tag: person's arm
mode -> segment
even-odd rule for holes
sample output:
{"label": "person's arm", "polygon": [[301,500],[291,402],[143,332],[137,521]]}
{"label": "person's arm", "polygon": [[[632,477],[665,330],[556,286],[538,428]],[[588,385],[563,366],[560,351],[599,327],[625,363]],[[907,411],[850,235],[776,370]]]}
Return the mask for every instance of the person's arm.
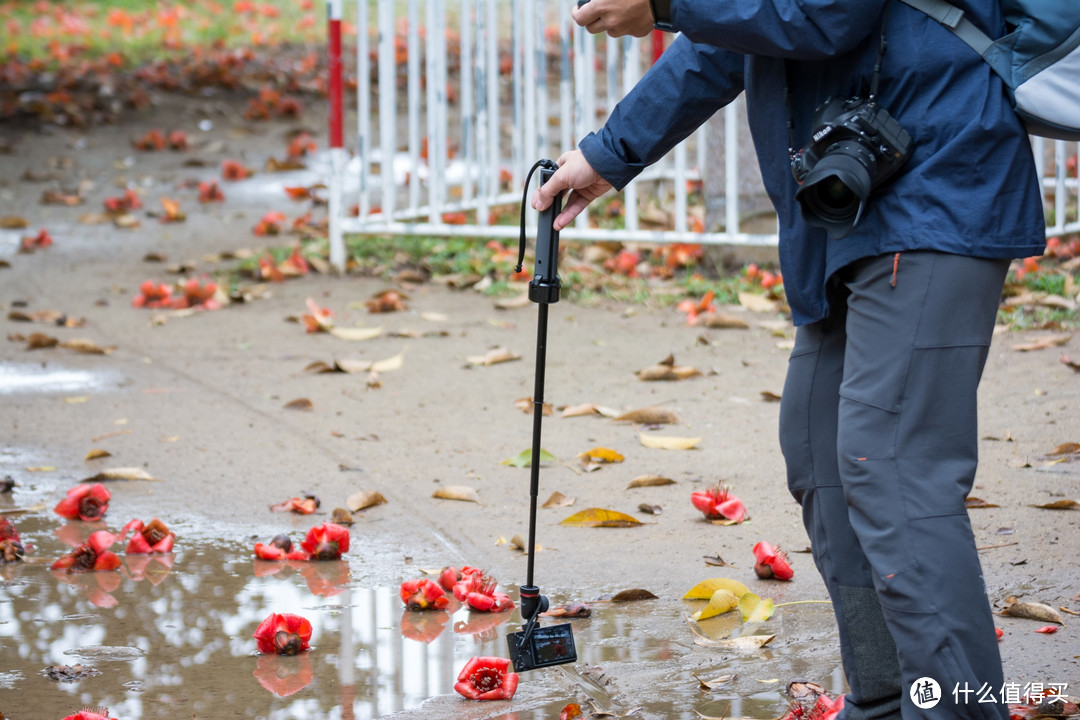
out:
{"label": "person's arm", "polygon": [[603,128],[582,138],[578,149],[559,158],[560,169],[534,194],[533,207],[540,210],[549,206],[557,193],[572,190],[555,222],[556,230],[564,227],[592,201],[612,187],[621,189],[649,165],[657,161],[722,107],[736,98],[743,90],[744,56],[712,46],[695,44],[680,36],[628,94],[615,107]]}

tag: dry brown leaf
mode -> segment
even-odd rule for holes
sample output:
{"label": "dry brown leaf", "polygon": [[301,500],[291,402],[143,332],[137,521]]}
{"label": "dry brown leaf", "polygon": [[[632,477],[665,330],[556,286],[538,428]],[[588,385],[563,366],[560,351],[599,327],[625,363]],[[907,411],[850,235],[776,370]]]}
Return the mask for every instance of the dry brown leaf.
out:
{"label": "dry brown leaf", "polygon": [[750,651],[759,649],[773,640],[776,635],[750,635],[714,640],[702,635],[694,635],[694,643],[701,646],[710,647],[716,647],[728,650],[739,651]]}
{"label": "dry brown leaf", "polygon": [[288,402],[284,406],[285,409],[306,411],[311,411],[314,409],[312,401],[307,398],[298,398]]}
{"label": "dry brown leaf", "polygon": [[713,329],[748,329],[749,325],[743,318],[728,314],[720,313],[702,313],[696,317],[691,324],[699,327],[703,327]]}
{"label": "dry brown leaf", "polygon": [[672,411],[667,409],[655,407],[649,407],[627,412],[615,418],[616,421],[623,421],[641,424],[653,425],[666,424],[677,424],[679,420],[678,416]]}
{"label": "dry brown leaf", "polygon": [[[527,543],[525,539],[519,534],[515,534],[509,541],[510,546],[524,554],[528,554]],[[537,542],[534,547],[536,553],[539,553],[543,551],[543,546]]]}
{"label": "dry brown leaf", "polygon": [[[515,399],[514,406],[526,414],[529,415],[533,414],[535,405],[534,399],[531,397],[524,397],[516,400]],[[542,408],[542,416],[551,416],[553,413],[553,406],[549,403],[543,403]]]}
{"label": "dry brown leaf", "polygon": [[611,510],[599,508],[591,508],[581,511],[563,520],[560,525],[579,527],[635,527],[643,524],[639,520],[623,513]]}
{"label": "dry brown leaf", "polygon": [[90,461],[106,457],[110,457],[112,454],[105,450],[96,448],[89,451],[85,457],[85,461]]}
{"label": "dry brown leaf", "polygon": [[355,521],[353,516],[347,509],[340,507],[335,507],[331,514],[330,522],[340,525],[352,525]]}
{"label": "dry brown leaf", "polygon": [[484,356],[471,356],[466,359],[470,364],[483,366],[487,366],[521,359],[521,356],[506,348],[499,347],[489,350]]}
{"label": "dry brown leaf", "polygon": [[640,475],[629,482],[625,489],[629,489],[643,487],[649,487],[669,485],[677,483],[673,479],[657,475]]}
{"label": "dry brown leaf", "polygon": [[543,503],[542,508],[560,508],[572,506],[576,500],[576,498],[566,496],[558,491],[556,491]]}
{"label": "dry brown leaf", "polygon": [[658,505],[645,503],[638,504],[638,510],[647,514],[654,515],[658,515],[662,514],[662,507]]}
{"label": "dry brown leaf", "polygon": [[732,681],[736,675],[723,675],[706,681],[691,671],[691,675],[699,682],[699,689],[703,691],[709,691],[718,689]]}
{"label": "dry brown leaf", "polygon": [[82,482],[130,481],[153,481],[158,482],[161,480],[152,476],[140,467],[122,467],[103,470]]}
{"label": "dry brown leaf", "polygon": [[372,490],[361,490],[350,495],[346,500],[347,509],[353,512],[356,512],[378,505],[388,502],[380,492]]}
{"label": "dry brown leaf", "polygon": [[69,340],[59,343],[60,347],[84,354],[95,354],[108,355],[115,351],[116,346],[101,347],[87,339],[78,338]]}
{"label": "dry brown leaf", "polygon": [[1060,456],[1080,453],[1080,443],[1072,442],[1064,443],[1058,446],[1047,455],[1049,456]]}
{"label": "dry brown leaf", "polygon": [[1013,350],[1024,352],[1041,350],[1063,345],[1067,343],[1072,338],[1072,334],[1062,334],[1060,335],[1051,335],[1040,340],[1029,343],[1018,344],[1011,346]]}
{"label": "dry brown leaf", "polygon": [[765,402],[780,402],[782,398],[777,394],[767,390],[759,392],[762,398]]}
{"label": "dry brown leaf", "polygon": [[0,229],[7,229],[14,230],[27,228],[29,225],[28,221],[24,218],[19,216],[11,216],[10,215],[0,217]]}
{"label": "dry brown leaf", "polygon": [[28,350],[43,349],[55,347],[60,343],[59,339],[42,333],[32,333],[30,336],[25,338]]}
{"label": "dry brown leaf", "polygon": [[642,445],[649,448],[669,450],[686,450],[693,449],[700,442],[702,438],[671,437],[649,435],[641,432],[639,436]]}
{"label": "dry brown leaf", "polygon": [[669,356],[668,358],[655,365],[641,369],[635,373],[638,378],[644,381],[679,381],[702,375],[701,371],[689,366],[675,366],[673,356]]}
{"label": "dry brown leaf", "polygon": [[1016,602],[1008,606],[1002,611],[1002,615],[1019,618],[1031,619],[1043,622],[1051,622],[1059,624],[1064,624],[1062,619],[1058,611],[1049,606],[1042,603],[1024,602]]}
{"label": "dry brown leaf", "polygon": [[645,589],[636,588],[621,591],[612,596],[610,602],[617,603],[632,602],[653,599],[658,599],[658,596]]}
{"label": "dry brown leaf", "polygon": [[1060,510],[1067,510],[1076,509],[1080,504],[1076,500],[1068,499],[1065,499],[1043,504],[1032,505],[1032,507],[1041,509]]}
{"label": "dry brown leaf", "polygon": [[976,497],[970,496],[965,499],[965,507],[969,509],[976,508],[997,508],[1001,506]]}
{"label": "dry brown leaf", "polygon": [[462,485],[448,485],[438,487],[431,497],[452,500],[472,502],[481,504],[479,496],[476,490],[470,487]]}

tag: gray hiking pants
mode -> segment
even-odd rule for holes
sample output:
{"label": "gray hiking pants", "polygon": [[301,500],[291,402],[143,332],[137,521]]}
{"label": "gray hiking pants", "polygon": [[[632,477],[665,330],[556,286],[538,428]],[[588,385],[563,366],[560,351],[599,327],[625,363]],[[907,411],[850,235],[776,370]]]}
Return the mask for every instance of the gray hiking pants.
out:
{"label": "gray hiking pants", "polygon": [[[910,252],[863,259],[841,270],[830,282],[831,317],[798,329],[781,400],[780,436],[791,492],[801,506],[814,557],[833,601],[849,690],[842,719],[869,718],[1008,718],[1005,704],[978,701],[977,691],[989,689],[1000,702],[1003,678],[994,626],[965,503],[977,466],[976,391],[988,351],[1008,262],[929,252]],[[930,677],[939,684],[937,705],[923,710],[915,703],[931,704],[935,693],[922,682],[913,693],[913,682]]]}

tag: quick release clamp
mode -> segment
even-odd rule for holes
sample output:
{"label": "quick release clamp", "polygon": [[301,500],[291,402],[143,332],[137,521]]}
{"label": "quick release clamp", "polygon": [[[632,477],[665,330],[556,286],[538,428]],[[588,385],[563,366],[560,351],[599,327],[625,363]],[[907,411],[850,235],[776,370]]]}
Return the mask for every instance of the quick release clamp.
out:
{"label": "quick release clamp", "polygon": [[[558,302],[561,285],[558,275],[559,234],[554,228],[554,221],[563,208],[561,192],[548,208],[540,212],[537,231],[534,275],[529,284],[528,296],[531,301],[538,304],[537,347],[534,384],[530,492],[530,509],[527,554],[527,582],[519,588],[521,617],[524,625],[521,631],[506,635],[510,658],[516,672],[577,661],[576,649],[570,624],[539,627],[539,616],[549,608],[549,602],[534,582],[535,535],[539,479],[548,316],[549,305]],[[526,209],[528,189],[534,172],[540,171],[540,185],[546,183],[558,169],[557,163],[543,158],[533,165],[525,180],[521,208],[519,251],[515,272],[522,272],[526,247]]]}

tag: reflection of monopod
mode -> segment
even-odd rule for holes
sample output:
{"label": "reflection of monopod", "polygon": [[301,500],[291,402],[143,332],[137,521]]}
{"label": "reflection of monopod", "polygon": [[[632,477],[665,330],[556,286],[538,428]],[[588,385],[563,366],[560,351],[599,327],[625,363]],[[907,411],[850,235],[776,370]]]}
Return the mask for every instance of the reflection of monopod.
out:
{"label": "reflection of monopod", "polygon": [[[534,583],[535,534],[541,448],[541,432],[548,318],[548,305],[559,301],[560,282],[557,276],[558,232],[554,230],[553,223],[561,208],[561,193],[548,208],[540,213],[536,242],[535,274],[529,285],[529,299],[539,305],[533,410],[533,426],[531,460],[530,506],[527,554],[527,583],[520,587],[521,615],[525,624],[522,630],[507,636],[509,655],[515,671],[521,672],[537,668],[575,662],[577,658],[571,624],[539,627],[539,615],[548,609],[548,600]],[[533,172],[540,168],[540,184],[546,183],[558,167],[552,160],[544,159],[534,164],[526,179],[521,209],[521,231],[516,272],[521,272],[526,245],[525,226],[526,195]]]}

